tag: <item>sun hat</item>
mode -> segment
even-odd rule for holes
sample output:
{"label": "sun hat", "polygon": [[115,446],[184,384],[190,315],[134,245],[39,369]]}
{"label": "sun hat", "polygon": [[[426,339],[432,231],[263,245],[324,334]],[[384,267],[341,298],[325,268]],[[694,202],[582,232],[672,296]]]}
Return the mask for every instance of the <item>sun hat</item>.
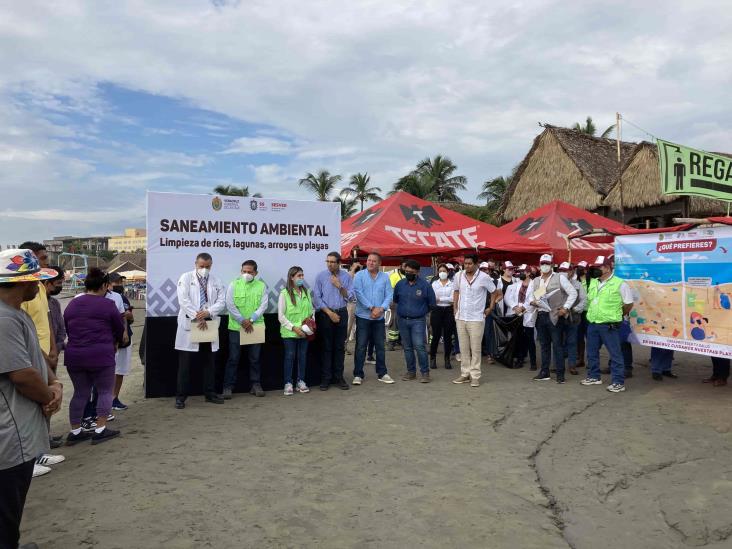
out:
{"label": "sun hat", "polygon": [[540,263],[550,263],[550,265],[553,261],[553,258],[551,254],[542,254],[540,258]]}
{"label": "sun hat", "polygon": [[0,252],[0,283],[36,282],[57,277],[58,273],[54,270],[41,268],[37,258],[31,250],[27,249],[8,249]]}

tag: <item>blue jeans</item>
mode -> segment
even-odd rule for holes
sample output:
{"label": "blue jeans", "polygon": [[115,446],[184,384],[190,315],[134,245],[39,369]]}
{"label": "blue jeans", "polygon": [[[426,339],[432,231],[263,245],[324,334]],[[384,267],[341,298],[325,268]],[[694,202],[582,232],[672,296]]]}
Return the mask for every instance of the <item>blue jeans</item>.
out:
{"label": "blue jeans", "polygon": [[559,318],[556,325],[552,324],[549,313],[540,312],[538,313],[535,327],[540,344],[541,350],[541,367],[540,374],[548,375],[553,354],[554,359],[554,365],[557,373],[557,377],[563,377],[565,372],[564,349],[562,343],[562,331],[564,328],[565,318]]}
{"label": "blue jeans", "polygon": [[367,346],[370,342],[374,345],[374,349],[376,361],[376,373],[379,378],[388,373],[385,362],[385,326],[384,319],[378,320],[366,319],[356,316],[356,346],[354,358],[354,369],[353,373],[354,377],[364,378],[364,364]]}
{"label": "blue jeans", "polygon": [[660,373],[671,371],[674,352],[673,350],[655,347],[651,347],[650,360],[651,372],[654,374],[662,374]]}
{"label": "blue jeans", "polygon": [[415,319],[409,319],[402,317],[399,320],[400,333],[408,372],[416,372],[415,351],[421,374],[429,374],[429,369],[428,356],[426,348],[426,321],[424,317]]}
{"label": "blue jeans", "polygon": [[577,362],[577,341],[579,324],[574,324],[565,320],[561,324],[561,331],[564,348],[564,355],[566,355],[569,367],[572,368],[576,366]]}
{"label": "blue jeans", "polygon": [[292,383],[292,374],[295,361],[297,359],[298,371],[298,381],[304,381],[307,361],[307,356],[308,340],[305,338],[283,338],[284,348],[284,384]]}
{"label": "blue jeans", "polygon": [[[241,351],[239,331],[235,331],[229,330],[229,354],[225,368],[224,377],[224,388],[234,388],[237,380],[237,374]],[[245,347],[248,352],[249,368],[249,378],[251,384],[260,383],[261,373],[261,365],[260,360],[262,344],[245,345]]]}
{"label": "blue jeans", "polygon": [[610,356],[611,377],[613,384],[617,384],[624,385],[625,372],[622,352],[620,342],[620,330],[612,325],[602,324],[588,323],[587,334],[587,354],[588,378],[601,379],[599,350],[604,344]]}

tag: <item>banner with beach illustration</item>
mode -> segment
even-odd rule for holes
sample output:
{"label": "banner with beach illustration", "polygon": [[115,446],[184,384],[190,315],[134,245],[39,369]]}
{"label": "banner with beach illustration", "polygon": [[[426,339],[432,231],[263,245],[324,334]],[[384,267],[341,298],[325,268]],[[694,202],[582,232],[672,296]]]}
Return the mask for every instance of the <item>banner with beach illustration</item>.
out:
{"label": "banner with beach illustration", "polygon": [[636,301],[630,318],[635,341],[641,344],[712,356],[732,357],[732,227],[702,228],[684,232],[649,234],[617,237],[615,243],[616,274],[631,286]]}

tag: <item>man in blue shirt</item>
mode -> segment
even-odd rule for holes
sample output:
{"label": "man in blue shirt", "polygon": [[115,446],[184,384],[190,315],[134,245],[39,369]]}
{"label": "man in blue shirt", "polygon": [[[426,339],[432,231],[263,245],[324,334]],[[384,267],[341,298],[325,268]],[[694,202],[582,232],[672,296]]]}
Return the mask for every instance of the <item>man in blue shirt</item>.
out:
{"label": "man in blue shirt", "polygon": [[353,297],[353,282],[348,273],[340,268],[341,255],[334,251],[328,254],[326,258],[327,269],[317,275],[313,291],[313,303],[316,313],[317,331],[322,342],[321,375],[320,389],[326,391],[332,382],[344,390],[350,389],[343,376],[348,322],[347,302]]}
{"label": "man in blue shirt", "polygon": [[430,284],[424,279],[418,277],[420,266],[417,261],[411,259],[406,261],[405,272],[405,277],[395,285],[393,299],[398,317],[398,322],[407,368],[407,372],[403,375],[402,380],[407,381],[416,379],[416,373],[415,350],[420,369],[420,383],[430,383],[428,358],[426,347],[426,315],[436,304],[435,294]]}
{"label": "man in blue shirt", "polygon": [[364,377],[364,365],[367,345],[370,339],[375,346],[376,362],[376,371],[379,381],[389,384],[394,383],[393,379],[388,375],[385,360],[385,334],[384,311],[389,308],[392,300],[392,288],[387,274],[381,271],[381,258],[380,254],[373,252],[368,255],[366,263],[366,269],[358,272],[354,278],[354,290],[357,300],[356,313],[357,331],[356,338],[357,342],[354,360],[354,374],[353,385],[361,385]]}

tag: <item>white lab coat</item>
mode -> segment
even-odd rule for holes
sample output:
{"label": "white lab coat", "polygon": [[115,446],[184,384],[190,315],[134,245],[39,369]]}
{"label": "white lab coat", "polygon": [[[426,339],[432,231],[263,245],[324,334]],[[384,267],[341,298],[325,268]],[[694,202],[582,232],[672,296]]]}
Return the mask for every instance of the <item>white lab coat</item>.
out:
{"label": "white lab coat", "polygon": [[534,327],[536,322],[537,312],[536,308],[530,304],[533,299],[533,284],[530,282],[526,292],[524,303],[519,303],[519,291],[521,287],[521,281],[518,282],[510,285],[506,289],[506,293],[504,297],[507,310],[510,310],[510,314],[514,316],[513,307],[520,305],[524,306],[526,309],[523,315],[523,327]]}
{"label": "white lab coat", "polygon": [[[175,350],[198,352],[199,344],[190,342],[190,322],[200,309],[200,286],[195,271],[189,271],[180,276],[177,287],[177,295],[180,308],[177,321],[178,323],[175,342]],[[226,290],[221,281],[209,272],[207,288],[208,305],[207,309],[211,318],[215,318],[225,310],[226,306],[225,300]],[[212,351],[217,351],[219,347],[218,339],[212,343]]]}

